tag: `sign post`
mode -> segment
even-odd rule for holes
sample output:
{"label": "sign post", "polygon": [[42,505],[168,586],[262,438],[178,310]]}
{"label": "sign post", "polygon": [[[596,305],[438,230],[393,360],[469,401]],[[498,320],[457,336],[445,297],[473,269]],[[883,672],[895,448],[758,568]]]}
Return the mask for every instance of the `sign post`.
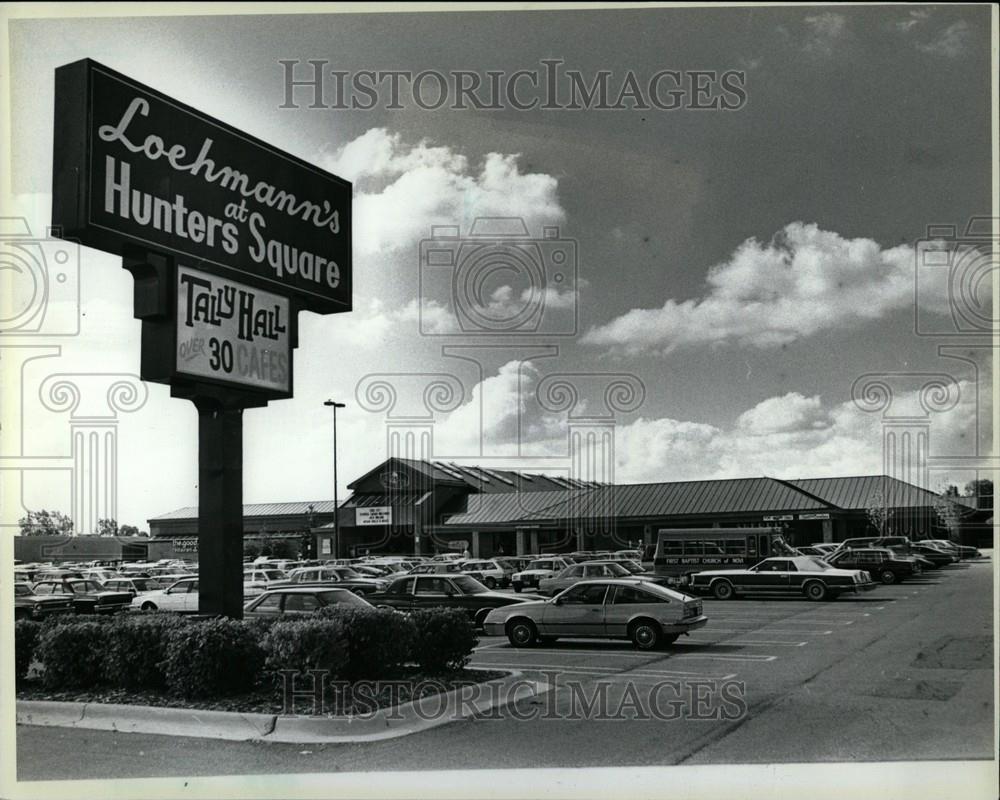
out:
{"label": "sign post", "polygon": [[170,385],[172,396],[192,401],[199,415],[199,612],[238,618],[242,616],[242,412],[293,396],[293,361],[300,309],[325,314],[352,310],[351,183],[86,58],[55,70],[55,95],[52,222],[59,235],[120,256],[134,279],[134,316],[142,321],[141,379]]}

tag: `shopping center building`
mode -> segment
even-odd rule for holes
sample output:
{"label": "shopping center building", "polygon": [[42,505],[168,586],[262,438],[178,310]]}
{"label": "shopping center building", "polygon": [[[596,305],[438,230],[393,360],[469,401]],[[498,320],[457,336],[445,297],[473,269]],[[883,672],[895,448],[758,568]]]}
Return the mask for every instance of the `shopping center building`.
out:
{"label": "shopping center building", "polygon": [[[776,526],[793,545],[874,535],[877,524],[886,535],[907,535],[912,538],[949,537],[948,519],[956,537],[985,546],[992,538],[989,511],[978,510],[964,498],[946,497],[886,475],[787,480],[765,477],[659,483],[606,485],[564,477],[438,461],[391,458],[348,485],[352,493],[341,503],[335,525],[335,504],[330,500],[245,505],[244,534],[259,543],[280,539],[301,543],[302,551],[323,559],[381,553],[429,555],[450,550],[468,550],[474,557],[600,549],[612,550],[653,543],[660,528]],[[152,537],[174,539],[178,551],[197,554],[197,508],[187,507],[148,520]]]}

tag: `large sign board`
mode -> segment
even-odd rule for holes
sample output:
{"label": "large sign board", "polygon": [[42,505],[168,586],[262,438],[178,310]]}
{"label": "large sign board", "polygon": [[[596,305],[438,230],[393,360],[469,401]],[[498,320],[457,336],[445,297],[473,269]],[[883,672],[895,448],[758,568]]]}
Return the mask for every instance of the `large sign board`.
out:
{"label": "large sign board", "polygon": [[86,58],[56,69],[53,198],[53,225],[83,244],[121,255],[127,245],[167,254],[201,270],[292,298],[298,307],[323,313],[351,310],[351,187],[350,183]]}
{"label": "large sign board", "polygon": [[291,395],[292,352],[290,333],[290,304],[287,298],[180,265],[177,270],[176,309],[175,368],[177,375]]}
{"label": "large sign board", "polygon": [[356,507],[356,526],[387,525],[392,525],[392,506],[383,506],[381,507]]}

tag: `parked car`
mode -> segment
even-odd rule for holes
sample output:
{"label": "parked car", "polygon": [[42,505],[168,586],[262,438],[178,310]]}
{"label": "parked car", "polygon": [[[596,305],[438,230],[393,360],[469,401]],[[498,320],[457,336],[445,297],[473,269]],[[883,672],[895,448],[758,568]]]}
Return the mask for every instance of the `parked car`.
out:
{"label": "parked car", "polygon": [[707,624],[707,618],[703,613],[701,600],[636,577],[581,581],[548,600],[503,607],[490,612],[485,619],[484,630],[489,635],[506,635],[514,647],[528,647],[538,642],[552,641],[561,636],[630,639],[638,649],[651,650],[663,644],[673,643],[680,636]]}
{"label": "parked car", "polygon": [[320,567],[308,567],[296,569],[288,576],[287,583],[292,585],[321,583],[335,585],[339,588],[347,589],[362,595],[384,589],[388,584],[388,579],[364,576],[351,567],[343,566],[339,567],[324,566]]}
{"label": "parked car", "polygon": [[385,590],[369,595],[366,599],[374,605],[390,607],[404,612],[420,608],[445,607],[462,609],[480,626],[490,610],[501,606],[524,602],[537,596],[520,596],[490,590],[483,584],[467,575],[457,574],[405,575],[393,580]]}
{"label": "parked car", "polygon": [[287,583],[288,575],[279,569],[254,567],[244,570],[243,581],[244,596],[255,596],[268,588]]}
{"label": "parked car", "polygon": [[14,587],[14,620],[23,619],[42,620],[54,614],[63,613],[74,613],[73,599],[71,595],[62,593],[43,595],[36,594],[31,584],[26,582],[15,582]]}
{"label": "parked car", "polygon": [[960,558],[957,554],[945,552],[944,550],[932,545],[918,542],[911,545],[912,550],[917,554],[933,563],[938,567],[947,566],[960,560]]}
{"label": "parked car", "polygon": [[416,566],[406,574],[415,575],[450,574],[464,574],[479,580],[483,575],[473,570],[466,570],[459,561],[450,560],[448,561],[437,561],[427,562]]}
{"label": "parked car", "polygon": [[287,617],[308,615],[324,607],[336,605],[355,606],[372,608],[371,604],[350,589],[315,586],[286,586],[264,591],[261,595],[251,600],[244,608],[244,618],[271,617]]}
{"label": "parked car", "polygon": [[859,592],[873,589],[876,585],[867,572],[836,568],[823,560],[808,556],[770,557],[747,569],[713,570],[703,571],[692,574],[689,586],[694,591],[711,593],[716,599],[725,600],[740,594],[766,594],[803,595],[812,600],[834,599],[842,592]]}
{"label": "parked car", "polygon": [[472,573],[482,577],[476,578],[490,589],[509,586],[514,570],[500,559],[487,559],[477,560],[474,559],[460,562],[461,569],[468,574]]}
{"label": "parked car", "polygon": [[133,598],[139,595],[149,593],[161,588],[158,584],[154,583],[154,578],[130,577],[120,577],[116,578],[112,578],[104,582],[104,589],[124,592],[128,592]]}
{"label": "parked car", "polygon": [[841,550],[826,559],[827,563],[836,568],[867,571],[873,578],[885,584],[893,584],[917,574],[912,562],[899,556],[889,549],[872,547]]}
{"label": "parked car", "polygon": [[582,563],[570,565],[551,577],[541,578],[538,583],[538,593],[547,596],[554,596],[575,583],[588,579],[629,577],[633,574],[619,562],[611,561],[590,561]]}
{"label": "parked car", "polygon": [[827,553],[820,549],[812,546],[797,546],[796,549],[799,554],[808,556],[812,556],[824,559]]}
{"label": "parked car", "polygon": [[145,611],[153,611],[160,610],[173,611],[181,613],[197,613],[199,602],[198,587],[199,581],[198,577],[190,577],[177,581],[167,588],[131,598],[131,608]]}
{"label": "parked car", "polygon": [[977,548],[958,544],[947,540],[922,540],[920,544],[931,544],[943,548],[947,553],[948,551],[955,552],[962,559],[977,558],[981,558],[982,554]]}
{"label": "parked car", "polygon": [[540,580],[551,577],[572,564],[562,557],[543,557],[530,562],[525,569],[512,575],[511,582],[515,592],[520,592],[526,589],[534,589],[538,587]]}
{"label": "parked car", "polygon": [[111,614],[129,607],[133,597],[127,592],[107,590],[97,581],[82,579],[66,579],[64,580],[41,580],[34,585],[34,594],[44,596],[59,595],[71,597],[74,611],[79,614]]}
{"label": "parked car", "polygon": [[821,543],[814,543],[808,546],[815,550],[816,550],[825,555],[828,555],[836,551],[839,547],[839,543],[826,542]]}
{"label": "parked car", "polygon": [[435,562],[460,560],[464,557],[462,553],[458,552],[449,552],[437,554],[430,559]]}

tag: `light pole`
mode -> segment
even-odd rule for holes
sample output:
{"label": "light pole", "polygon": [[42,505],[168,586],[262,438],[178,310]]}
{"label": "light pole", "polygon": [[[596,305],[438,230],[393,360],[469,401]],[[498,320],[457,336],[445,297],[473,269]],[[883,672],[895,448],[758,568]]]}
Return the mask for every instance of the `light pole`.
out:
{"label": "light pole", "polygon": [[324,402],[324,406],[332,407],[333,411],[333,472],[334,494],[334,538],[333,555],[334,559],[339,558],[340,537],[339,536],[339,511],[337,477],[337,436],[336,413],[338,408],[346,408],[345,404],[337,402],[333,400],[328,400]]}

